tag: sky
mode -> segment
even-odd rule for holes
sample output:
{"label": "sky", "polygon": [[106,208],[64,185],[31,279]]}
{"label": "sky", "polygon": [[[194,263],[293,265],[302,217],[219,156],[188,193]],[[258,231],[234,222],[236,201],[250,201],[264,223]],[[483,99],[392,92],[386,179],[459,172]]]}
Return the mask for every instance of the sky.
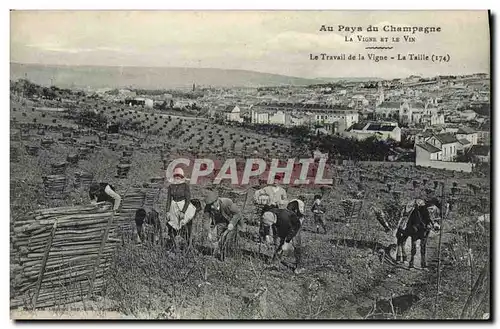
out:
{"label": "sky", "polygon": [[[11,11],[10,62],[43,64],[74,65],[191,67],[239,69],[309,78],[328,77],[366,77],[399,78],[414,75],[427,76],[489,72],[490,41],[489,40],[488,11],[259,11]],[[436,63],[425,61],[332,61],[310,60],[311,54],[363,54],[366,59],[368,54],[396,56],[400,54],[405,55],[409,52],[442,55],[450,54],[450,62]],[[441,27],[441,32],[425,34],[370,32],[365,31],[369,25],[381,27],[388,25],[399,26],[426,26]],[[357,42],[357,37],[401,37],[405,35],[414,36],[417,41],[393,43],[391,50],[366,50],[367,45],[383,45],[378,41],[374,44]],[[340,25],[363,28],[363,32],[338,31]],[[321,25],[334,27],[334,32],[320,32]],[[346,42],[345,37],[352,37],[355,42]]]}

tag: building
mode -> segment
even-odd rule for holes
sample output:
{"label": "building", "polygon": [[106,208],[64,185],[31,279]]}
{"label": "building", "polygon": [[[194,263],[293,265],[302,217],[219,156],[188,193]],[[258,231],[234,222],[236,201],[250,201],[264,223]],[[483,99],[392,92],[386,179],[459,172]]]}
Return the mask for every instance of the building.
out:
{"label": "building", "polygon": [[428,130],[425,130],[421,132],[417,134],[416,133],[414,140],[415,144],[422,144],[424,143],[430,138],[434,135],[432,131]]}
{"label": "building", "polygon": [[280,110],[269,115],[269,124],[286,125],[287,125],[287,121],[289,121],[288,124],[290,121],[291,120],[287,120],[287,115],[282,111]]}
{"label": "building", "polygon": [[457,155],[458,150],[460,147],[458,141],[454,135],[447,133],[442,134],[434,135],[427,140],[427,143],[434,146],[442,151],[442,161],[454,161]]}
{"label": "building", "polygon": [[475,111],[471,110],[466,110],[459,113],[460,118],[465,121],[471,121],[475,119],[477,115],[477,114]]}
{"label": "building", "polygon": [[351,126],[359,121],[359,114],[357,111],[341,110],[332,110],[332,111],[316,113],[314,115],[314,122],[317,124],[331,124],[335,122],[341,122],[342,126],[347,127]]}
{"label": "building", "polygon": [[419,144],[416,144],[415,162],[416,166],[426,167],[441,169],[458,171],[465,172],[472,172],[474,165],[468,162],[457,162],[443,161],[444,154],[442,150],[435,146],[427,142]]}
{"label": "building", "polygon": [[477,145],[478,143],[478,133],[472,129],[468,127],[461,127],[457,130],[456,134],[456,138],[459,139],[466,139],[473,145]]}
{"label": "building", "polygon": [[369,105],[369,102],[364,95],[358,94],[359,95],[355,95],[351,98],[351,102],[349,103],[349,107],[359,109],[361,109]]}
{"label": "building", "polygon": [[396,122],[369,122],[367,123],[357,123],[347,129],[343,134],[345,136],[354,138],[358,140],[362,140],[371,137],[375,137],[382,140],[387,140],[391,139],[400,142],[401,140],[401,129]]}
{"label": "building", "polygon": [[426,142],[423,143],[415,144],[416,158],[416,165],[427,166],[427,163],[431,160],[435,161],[439,161],[442,160],[442,150]]}
{"label": "building", "polygon": [[233,106],[229,105],[231,106],[226,106],[226,108],[224,110],[225,115],[225,119],[228,121],[237,122],[243,122],[243,118],[240,116],[241,112],[240,108],[237,106]]}
{"label": "building", "polygon": [[376,118],[384,120],[389,120],[393,119],[397,120],[399,118],[399,114],[402,103],[400,102],[395,102],[383,101],[375,110],[375,114]]}
{"label": "building", "polygon": [[431,126],[442,125],[446,124],[445,123],[445,119],[444,114],[440,113],[435,113],[437,114],[432,114],[430,117],[430,122],[429,122]]}
{"label": "building", "polygon": [[306,125],[307,123],[307,118],[304,116],[300,116],[292,114],[289,116],[290,120],[290,124],[291,126],[295,126]]}
{"label": "building", "polygon": [[316,124],[318,125],[331,124],[335,122],[342,122],[338,127],[348,127],[359,121],[359,112],[348,108],[336,106],[329,104],[319,104],[312,102],[295,103],[291,102],[263,102],[252,106],[252,123],[261,124],[267,124],[271,121],[281,125],[284,119],[284,125],[298,125],[296,124],[311,125]]}
{"label": "building", "polygon": [[489,163],[490,161],[490,147],[487,145],[473,145],[468,151],[466,154],[471,158],[473,162],[485,163]]}
{"label": "building", "polygon": [[469,140],[462,138],[463,139],[458,139],[458,152],[456,153],[460,153],[462,154],[466,153],[469,148],[473,145]]}
{"label": "building", "polygon": [[251,123],[254,124],[268,124],[269,122],[269,112],[268,112],[264,110],[256,110],[252,109],[251,112]]}
{"label": "building", "polygon": [[478,132],[477,130],[478,136],[478,143],[484,145],[489,145],[490,143],[490,131],[486,130],[479,130]]}
{"label": "building", "polygon": [[148,108],[153,108],[154,104],[154,102],[152,99],[142,98],[137,97],[132,99],[129,98],[125,99],[125,103],[130,106],[140,106]]}

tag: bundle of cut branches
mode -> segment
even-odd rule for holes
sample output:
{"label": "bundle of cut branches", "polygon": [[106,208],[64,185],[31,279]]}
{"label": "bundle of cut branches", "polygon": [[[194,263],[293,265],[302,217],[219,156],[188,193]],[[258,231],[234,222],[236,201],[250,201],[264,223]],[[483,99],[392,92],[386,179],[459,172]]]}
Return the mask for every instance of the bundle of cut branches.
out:
{"label": "bundle of cut branches", "polygon": [[54,306],[84,300],[95,293],[99,293],[105,282],[105,275],[110,265],[116,244],[120,241],[117,237],[116,230],[116,222],[112,212],[93,205],[65,207],[38,210],[27,215],[14,223],[13,230],[14,234],[11,242],[13,261],[12,272],[11,307],[19,307],[34,308]]}

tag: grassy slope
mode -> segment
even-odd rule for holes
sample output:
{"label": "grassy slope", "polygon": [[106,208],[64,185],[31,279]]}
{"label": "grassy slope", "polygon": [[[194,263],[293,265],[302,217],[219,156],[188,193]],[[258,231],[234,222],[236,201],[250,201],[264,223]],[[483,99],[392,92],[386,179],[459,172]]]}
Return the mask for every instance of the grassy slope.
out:
{"label": "grassy slope", "polygon": [[[109,281],[103,296],[109,303],[98,306],[130,316],[142,318],[296,318],[363,318],[376,299],[407,294],[419,295],[420,301],[398,317],[409,318],[428,318],[432,311],[436,271],[433,265],[429,274],[395,267],[386,262],[381,263],[378,258],[378,250],[395,242],[392,236],[382,233],[377,222],[366,212],[361,219],[348,223],[339,222],[341,211],[339,203],[356,185],[361,175],[369,178],[361,182],[367,191],[366,204],[379,201],[379,197],[389,197],[384,180],[392,182],[394,189],[402,191],[405,196],[412,197],[419,193],[405,177],[421,180],[423,175],[429,178],[429,185],[433,180],[446,179],[448,187],[455,180],[462,186],[469,182],[489,186],[487,179],[464,176],[452,178],[450,173],[403,167],[388,168],[363,165],[356,168],[338,168],[338,177],[343,179],[325,199],[330,231],[326,236],[313,233],[315,227],[309,221],[306,225],[303,240],[307,247],[305,258],[307,271],[301,275],[295,275],[285,267],[278,268],[267,266],[252,239],[256,234],[256,227],[248,226],[249,232],[243,235],[242,250],[223,263],[197,250],[181,255],[173,254],[166,251],[127,244],[117,251],[116,260],[109,276]],[[77,145],[62,144],[42,151],[38,157],[27,156],[21,147],[21,163],[11,163],[11,175],[16,197],[11,200],[12,218],[33,208],[88,203],[86,191],[76,188],[62,201],[47,200],[42,193],[41,175],[48,173],[51,161],[76,151]],[[152,138],[134,152],[132,168],[129,179],[118,181],[113,177],[120,153],[106,148],[95,151],[88,159],[67,170],[71,181],[75,170],[82,169],[95,173],[99,180],[110,180],[121,192],[132,184],[148,181],[150,177],[162,175],[161,158],[157,151],[148,151],[146,146],[164,141],[165,137]],[[444,252],[443,294],[437,314],[438,318],[457,318],[467,297],[470,278],[453,274],[468,268],[463,260],[455,260],[451,254]],[[451,214],[455,226],[470,227],[471,218],[466,204],[475,200],[466,196],[464,208]],[[31,107],[13,104],[19,110],[10,113],[21,121],[31,122],[39,113],[31,111]],[[482,243],[474,246],[473,277],[477,277],[481,263],[486,257]],[[445,225],[447,247],[455,244],[455,250],[463,249],[464,243],[448,230],[454,227]],[[29,140],[12,141],[12,146],[33,143],[40,138],[33,129]],[[436,236],[431,238],[428,256],[436,263]],[[255,210],[249,202],[245,208],[246,218],[254,217]],[[61,122],[60,114],[47,114],[44,120],[52,125],[52,117]],[[214,129],[222,135],[232,133],[230,128]],[[203,197],[203,189],[194,188],[194,197]],[[309,205],[316,190],[307,190]],[[77,139],[85,144],[93,136],[83,136]],[[289,194],[294,196],[302,192],[291,188]],[[62,134],[57,130],[50,134],[57,139]],[[236,200],[242,207],[243,197]],[[195,124],[189,130],[201,128]],[[264,293],[255,295],[262,287]],[[259,139],[248,132],[250,138]],[[76,305],[76,309],[81,310],[82,305]]]}

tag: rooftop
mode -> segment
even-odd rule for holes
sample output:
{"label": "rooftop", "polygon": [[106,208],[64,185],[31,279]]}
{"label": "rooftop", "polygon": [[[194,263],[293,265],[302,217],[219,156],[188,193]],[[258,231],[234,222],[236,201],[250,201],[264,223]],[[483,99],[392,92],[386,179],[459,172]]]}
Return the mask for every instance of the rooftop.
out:
{"label": "rooftop", "polygon": [[490,152],[490,147],[486,145],[473,145],[469,151],[468,153],[470,154],[482,156],[488,156]]}
{"label": "rooftop", "polygon": [[397,129],[397,125],[393,124],[377,122],[358,122],[353,125],[348,129],[346,130],[350,131],[355,130],[376,131],[393,131],[396,127]]}
{"label": "rooftop", "polygon": [[366,130],[373,131],[393,131],[396,127],[397,129],[397,125],[383,124],[375,123],[371,123],[366,129]]}
{"label": "rooftop", "polygon": [[443,144],[447,144],[457,142],[457,140],[455,136],[449,133],[444,133],[436,135],[435,134],[436,139],[437,139]]}
{"label": "rooftop", "polygon": [[426,142],[426,143],[417,144],[417,146],[422,148],[427,151],[431,153],[435,153],[441,151],[440,149]]}
{"label": "rooftop", "polygon": [[457,132],[459,134],[471,134],[476,132],[472,129],[472,128],[464,126],[465,127],[460,127]]}
{"label": "rooftop", "polygon": [[400,108],[401,104],[400,102],[394,102],[386,101],[388,102],[384,102],[379,105],[379,108]]}
{"label": "rooftop", "polygon": [[230,113],[233,111],[236,106],[234,105],[229,105],[225,107],[223,111],[223,112]]}
{"label": "rooftop", "polygon": [[463,139],[459,139],[458,142],[463,145],[471,144],[470,143],[470,141],[466,139],[462,138]]}
{"label": "rooftop", "polygon": [[420,102],[412,102],[411,104],[410,102],[410,107],[413,108],[421,109],[425,109],[425,107],[424,103]]}

